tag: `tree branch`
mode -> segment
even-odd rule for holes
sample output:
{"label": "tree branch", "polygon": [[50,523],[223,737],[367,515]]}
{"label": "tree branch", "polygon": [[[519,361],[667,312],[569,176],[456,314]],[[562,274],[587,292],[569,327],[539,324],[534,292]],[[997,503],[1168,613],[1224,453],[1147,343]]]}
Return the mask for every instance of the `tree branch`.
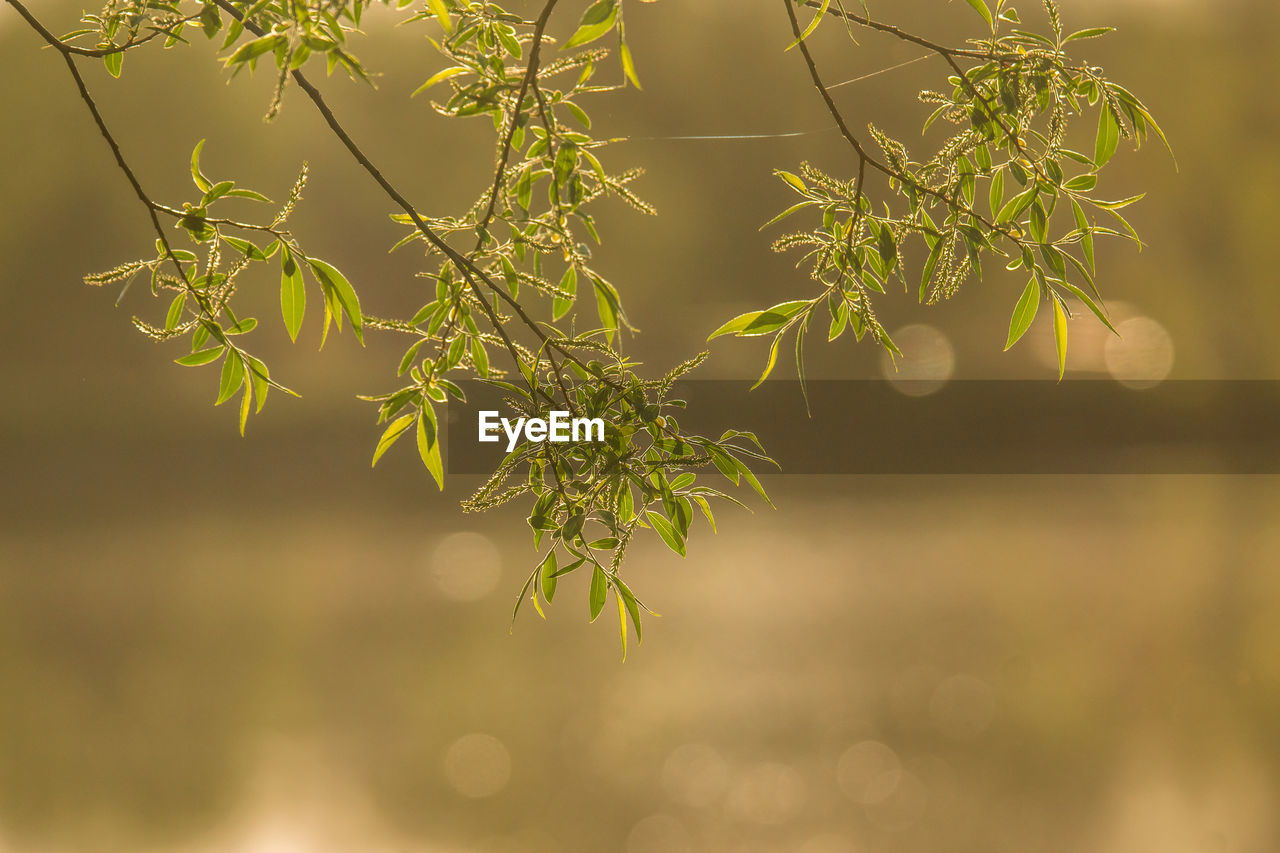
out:
{"label": "tree branch", "polygon": [[[319,112],[327,125],[351,155],[384,192],[414,223],[419,232],[458,267],[472,291],[481,304],[487,317],[518,364],[521,360],[519,350],[509,336],[494,309],[488,302],[481,287],[481,282],[507,304],[542,343],[560,352],[562,356],[585,370],[586,366],[577,355],[546,333],[517,300],[500,287],[469,258],[456,250],[428,226],[413,206],[389,181],[345,130],[318,90],[299,69],[290,74]],[[260,36],[264,34],[262,29],[244,17],[228,0],[213,0],[216,4],[241,22],[248,31]],[[548,0],[548,7],[552,7],[558,0]]]}
{"label": "tree branch", "polygon": [[[851,132],[822,79],[806,41],[800,38],[802,33],[792,0],[783,0],[797,43],[814,83],[841,133],[854,150],[859,160],[859,171],[868,165],[891,179],[897,180],[945,203],[951,209],[972,217],[992,231],[997,231],[1020,246],[1022,242],[1008,228],[989,221],[972,208],[940,191],[926,186],[878,161],[867,152],[859,140]],[[936,49],[934,45],[914,39],[909,39]],[[887,25],[877,25],[876,29],[883,29]],[[805,0],[807,6],[813,0]]]}

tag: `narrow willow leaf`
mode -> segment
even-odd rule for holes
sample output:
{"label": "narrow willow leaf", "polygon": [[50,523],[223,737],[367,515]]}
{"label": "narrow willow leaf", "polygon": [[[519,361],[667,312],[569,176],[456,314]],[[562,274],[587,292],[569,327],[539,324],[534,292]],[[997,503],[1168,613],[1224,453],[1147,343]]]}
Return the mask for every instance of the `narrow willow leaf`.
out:
{"label": "narrow willow leaf", "polygon": [[[256,411],[260,413],[265,405],[270,387],[274,384],[269,377],[269,372],[265,364],[251,355],[247,360],[247,373],[254,392],[258,400]],[[287,392],[298,396],[291,391],[280,387]]]}
{"label": "narrow willow leaf", "polygon": [[1095,147],[1094,162],[1099,169],[1110,160],[1118,148],[1119,136],[1119,126],[1109,107],[1104,102],[1101,106],[1098,128],[1095,141]]}
{"label": "narrow willow leaf", "polygon": [[1054,336],[1059,368],[1059,382],[1063,379],[1065,373],[1068,339],[1067,318],[1061,301],[1055,294],[1052,299],[1054,310]]}
{"label": "narrow willow leaf", "polygon": [[244,367],[239,353],[233,350],[229,350],[224,361],[220,378],[219,393],[214,405],[220,405],[232,396],[240,387],[244,378]]}
{"label": "narrow willow leaf", "polygon": [[245,434],[248,418],[251,410],[253,395],[251,382],[246,378],[243,384],[244,391],[242,397],[239,420],[239,430],[242,438]]}
{"label": "narrow willow leaf", "polygon": [[668,519],[650,509],[646,514],[650,523],[667,546],[681,556],[686,556],[686,547],[685,543]]}
{"label": "narrow willow leaf", "polygon": [[454,66],[439,71],[411,93],[411,97],[415,97],[419,94],[448,79],[470,70],[463,66]]}
{"label": "narrow willow leaf", "polygon": [[1069,282],[1063,281],[1062,284],[1072,293],[1079,298],[1100,321],[1112,332],[1117,335],[1120,335],[1107,317],[1105,312],[1102,307],[1091,298],[1085,291]]}
{"label": "narrow willow leaf", "polygon": [[729,321],[708,336],[708,341],[723,335],[737,333],[744,329],[764,312],[756,311],[745,313]]}
{"label": "narrow willow leaf", "polygon": [[697,503],[712,529],[714,534],[718,532],[714,515],[709,503],[706,499],[700,495],[692,495],[694,502]]}
{"label": "narrow willow leaf", "polygon": [[1096,272],[1093,231],[1081,205],[1076,200],[1072,199],[1073,212],[1076,224],[1082,235],[1081,242],[1086,261],[1090,270]]}
{"label": "narrow willow leaf", "polygon": [[586,10],[575,33],[565,44],[562,49],[568,49],[587,44],[603,36],[612,29],[618,14],[618,0],[599,0]]}
{"label": "narrow willow leaf", "polygon": [[1016,305],[1011,318],[1005,351],[1009,350],[1026,332],[1034,320],[1037,313],[1040,295],[1039,285],[1036,279],[1032,278],[1028,283]]}
{"label": "narrow willow leaf", "polygon": [[341,309],[351,322],[357,338],[363,346],[363,319],[357,295],[345,276],[333,266],[323,261],[308,258],[307,262],[317,278],[335,298]]}
{"label": "narrow willow leaf", "polygon": [[628,634],[627,617],[623,597],[615,592],[615,597],[618,609],[620,638],[622,649],[622,658],[625,663],[626,658],[628,641]]}
{"label": "narrow willow leaf", "polygon": [[371,467],[376,465],[378,461],[382,456],[409,428],[413,424],[415,415],[409,414],[398,418],[389,425],[380,438],[374,452]]}
{"label": "narrow willow leaf", "polygon": [[193,181],[198,189],[202,192],[207,192],[212,186],[211,182],[202,174],[199,163],[201,152],[206,140],[202,138],[194,148],[190,160],[190,170]]}
{"label": "narrow willow leaf", "polygon": [[181,318],[186,298],[186,293],[179,293],[174,299],[171,304],[166,317],[165,330],[170,331],[176,328]]}
{"label": "narrow willow leaf", "polygon": [[436,482],[439,489],[443,492],[443,469],[439,446],[439,442],[434,439],[434,429],[432,437],[428,435],[427,427],[428,415],[433,419],[435,413],[426,405],[418,417],[417,432],[417,446],[421,460]]}
{"label": "narrow willow leaf", "polygon": [[614,578],[615,591],[619,596],[626,609],[636,633],[637,645],[643,642],[640,612],[640,606],[636,598],[628,586],[619,578]]}
{"label": "narrow willow leaf", "polygon": [[769,496],[758,479],[750,469],[741,460],[734,458],[733,461],[743,477],[760,496],[768,503],[771,508],[776,508]]}
{"label": "narrow willow leaf", "polygon": [[473,364],[477,372],[483,378],[488,378],[489,374],[489,362],[487,353],[479,337],[470,337],[470,351]]}
{"label": "narrow willow leaf", "polygon": [[830,5],[831,0],[822,0],[821,6],[818,9],[812,20],[796,40],[789,44],[786,50],[790,50],[798,45],[809,37],[819,25],[826,14]]}
{"label": "narrow willow leaf", "polygon": [[121,76],[124,51],[118,51],[113,53],[107,54],[104,58],[104,64],[109,74],[114,78],[118,78]]}
{"label": "narrow willow leaf", "polygon": [[181,358],[175,360],[175,363],[184,366],[198,366],[210,363],[218,358],[224,353],[226,348],[223,346],[217,346],[195,352]]}
{"label": "narrow willow leaf", "polygon": [[796,300],[778,304],[760,313],[737,333],[740,337],[761,336],[774,332],[786,325],[794,317],[811,304],[809,300]]}
{"label": "narrow willow leaf", "polygon": [[548,603],[552,603],[558,582],[557,563],[556,555],[553,548],[539,566],[541,586],[542,591]]}
{"label": "narrow willow leaf", "polygon": [[634,60],[629,45],[623,36],[621,26],[620,29],[620,57],[624,73],[627,80],[638,89],[642,89],[636,70]]}
{"label": "narrow willow leaf", "polygon": [[776,363],[779,347],[784,334],[780,333],[775,336],[772,344],[766,366],[759,378],[751,388],[753,390],[761,385],[768,377],[771,373]]}
{"label": "narrow willow leaf", "polygon": [[990,209],[993,215],[998,215],[1003,205],[1004,179],[1004,171],[996,171],[992,179],[989,190],[989,199]]}
{"label": "narrow willow leaf", "polygon": [[988,26],[994,28],[993,17],[991,11],[983,0],[967,0],[968,4],[976,10],[984,20]]}
{"label": "narrow willow leaf", "polygon": [[596,565],[593,571],[589,592],[589,601],[590,618],[593,623],[602,610],[607,597],[608,587],[607,577],[600,566]]}
{"label": "narrow willow leaf", "polygon": [[287,251],[282,254],[281,290],[280,295],[282,318],[291,340],[296,342],[305,314],[306,296],[302,272]]}
{"label": "narrow willow leaf", "polygon": [[1095,38],[1114,31],[1115,27],[1097,27],[1078,31],[1067,36],[1063,41],[1065,43],[1077,40]]}
{"label": "narrow willow leaf", "polygon": [[443,0],[428,0],[428,5],[431,10],[447,34],[452,34],[454,29],[448,9]]}
{"label": "narrow willow leaf", "polygon": [[807,200],[798,203],[790,207],[767,222],[758,229],[762,231],[785,218],[809,206],[816,204],[818,202],[811,200]]}

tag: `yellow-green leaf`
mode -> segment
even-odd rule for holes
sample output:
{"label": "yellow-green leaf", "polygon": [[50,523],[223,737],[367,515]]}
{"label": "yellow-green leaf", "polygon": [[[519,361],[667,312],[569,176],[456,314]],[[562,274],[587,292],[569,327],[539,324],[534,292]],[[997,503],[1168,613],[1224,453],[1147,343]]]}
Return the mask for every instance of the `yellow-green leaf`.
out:
{"label": "yellow-green leaf", "polygon": [[1054,335],[1059,367],[1059,382],[1064,377],[1066,361],[1068,340],[1067,318],[1060,299],[1055,295],[1053,299],[1054,315]]}
{"label": "yellow-green leaf", "polygon": [[410,414],[402,416],[391,423],[384,432],[378,443],[372,460],[371,467],[375,465],[382,455],[398,440],[414,421],[414,415]]}

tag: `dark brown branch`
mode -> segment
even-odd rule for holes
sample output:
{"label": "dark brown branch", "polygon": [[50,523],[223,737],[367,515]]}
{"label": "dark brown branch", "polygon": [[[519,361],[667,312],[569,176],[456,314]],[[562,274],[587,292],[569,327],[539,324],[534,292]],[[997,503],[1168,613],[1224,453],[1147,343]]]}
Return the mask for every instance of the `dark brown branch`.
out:
{"label": "dark brown branch", "polygon": [[[422,235],[458,267],[494,328],[517,363],[521,362],[519,350],[509,336],[495,310],[489,303],[481,286],[481,282],[508,305],[541,342],[560,352],[562,356],[585,370],[586,366],[577,355],[546,333],[517,300],[500,287],[469,258],[456,250],[428,226],[412,205],[388,180],[350,136],[329,107],[321,94],[300,70],[294,70],[291,76],[321,114],[326,124],[356,161],[398,207],[408,215]],[[264,34],[260,27],[244,19],[242,13],[227,0],[214,0],[217,5],[242,22],[247,30],[259,36]]]}
{"label": "dark brown branch", "polygon": [[891,179],[899,181],[922,193],[940,200],[953,210],[972,217],[990,230],[998,232],[1019,245],[1021,241],[1007,228],[989,221],[972,208],[940,191],[926,186],[878,161],[868,153],[857,137],[853,135],[825,85],[806,41],[801,38],[802,32],[795,10],[793,0],[783,0],[796,39],[812,80],[844,138],[849,142],[859,160],[859,171],[868,165]]}
{"label": "dark brown branch", "polygon": [[[997,54],[971,49],[960,49],[950,48],[907,32],[896,26],[880,23],[868,18],[851,13],[839,8],[829,6],[827,10],[828,14],[871,29],[891,35],[901,40],[921,46],[943,55],[961,56],[978,59],[988,59],[997,58]],[[817,9],[822,7],[820,0],[802,0],[802,5]]]}
{"label": "dark brown branch", "polygon": [[165,256],[176,269],[189,294],[193,296],[204,314],[212,320],[214,315],[203,294],[191,286],[187,273],[173,252],[156,213],[156,205],[142,187],[139,180],[125,159],[119,145],[107,126],[76,65],[72,54],[76,52],[64,44],[17,0],[6,0],[49,45],[59,51],[76,85],[80,96],[90,113],[99,131],[109,147],[120,170],[125,176],[137,197],[145,207]]}
{"label": "dark brown branch", "polygon": [[[535,22],[527,69],[518,92],[510,124],[503,140],[494,181],[490,194],[485,215],[480,222],[479,230],[483,233],[493,219],[497,200],[512,148],[513,139],[521,118],[521,111],[530,86],[536,86],[536,77],[540,64],[540,54],[545,28],[552,12],[560,0],[548,0]],[[479,240],[483,242],[483,235]]]}
{"label": "dark brown branch", "polygon": [[[956,57],[990,60],[994,59],[1003,60],[1002,56],[993,50],[985,52],[971,49],[951,48],[908,33],[897,27],[876,22],[868,18],[856,15],[840,9],[828,7],[829,14],[874,30],[892,35],[901,40],[927,48],[943,58],[957,75],[962,85],[979,105],[985,115],[999,126],[1016,150],[1030,162],[1037,175],[1049,181],[1029,154],[1015,130],[1011,129],[992,111],[984,98],[956,61]],[[821,8],[820,0],[802,0],[806,7]]]}

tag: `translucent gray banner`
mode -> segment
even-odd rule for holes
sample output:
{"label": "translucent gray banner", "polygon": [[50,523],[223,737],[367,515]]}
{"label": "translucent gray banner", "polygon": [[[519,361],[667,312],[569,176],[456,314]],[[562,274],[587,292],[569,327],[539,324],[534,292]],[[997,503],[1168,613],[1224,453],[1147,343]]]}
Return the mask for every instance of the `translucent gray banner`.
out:
{"label": "translucent gray banner", "polygon": [[[1280,474],[1280,381],[1170,381],[1138,391],[1111,381],[953,381],[940,388],[931,383],[820,380],[808,382],[809,414],[797,381],[772,381],[750,392],[750,382],[712,380],[679,382],[672,396],[688,401],[687,411],[672,410],[684,431],[716,437],[727,428],[753,430],[788,474]],[[503,392],[480,382],[466,383],[467,403],[450,403],[445,434],[446,465],[454,474],[488,474],[503,457],[507,442],[479,443],[477,420],[482,409],[514,415],[502,401]]]}

